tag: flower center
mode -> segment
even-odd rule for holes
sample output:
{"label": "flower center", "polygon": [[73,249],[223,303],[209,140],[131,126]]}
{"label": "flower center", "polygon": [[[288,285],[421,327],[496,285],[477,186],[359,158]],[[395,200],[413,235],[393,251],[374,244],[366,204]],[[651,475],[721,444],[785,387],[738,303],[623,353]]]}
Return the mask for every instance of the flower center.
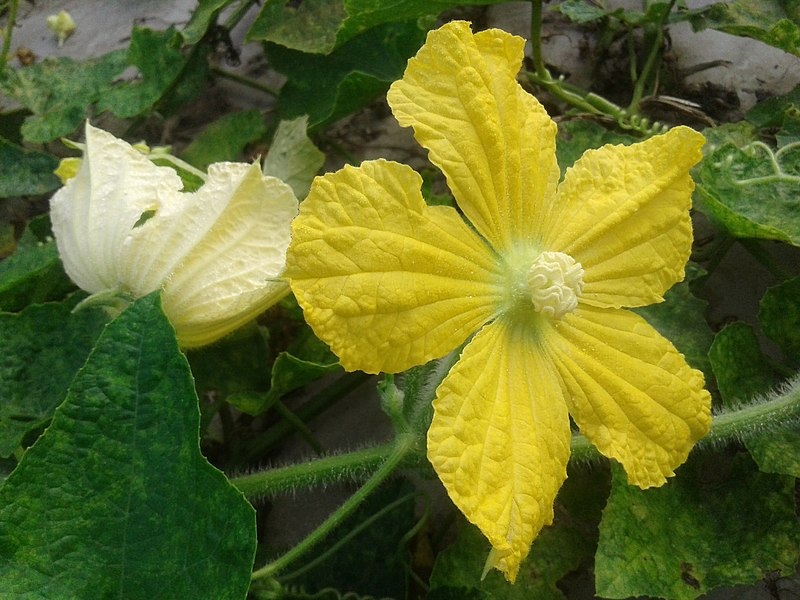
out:
{"label": "flower center", "polygon": [[536,311],[542,314],[559,320],[566,314],[575,310],[584,285],[583,278],[584,271],[581,265],[566,253],[546,251],[538,255],[534,260],[527,273],[527,282],[531,300]]}

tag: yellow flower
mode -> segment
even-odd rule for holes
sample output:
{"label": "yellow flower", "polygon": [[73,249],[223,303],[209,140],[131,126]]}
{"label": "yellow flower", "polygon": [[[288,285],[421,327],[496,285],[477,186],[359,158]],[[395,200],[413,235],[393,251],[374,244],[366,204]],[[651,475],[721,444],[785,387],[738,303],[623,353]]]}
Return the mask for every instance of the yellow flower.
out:
{"label": "yellow flower", "polygon": [[180,344],[186,348],[208,344],[250,320],[289,292],[287,283],[280,281],[290,237],[290,224],[297,211],[297,201],[290,187],[276,178],[264,176],[257,164],[219,163],[210,166],[205,184],[194,193],[180,192],[184,184],[172,168],[155,166],[144,154],[110,134],[87,124],[84,157],[76,174],[51,198],[51,218],[57,246],[66,272],[79,287],[93,294],[117,290],[139,297],[161,288],[163,308],[176,330]]}
{"label": "yellow flower", "polygon": [[47,17],[47,27],[56,34],[58,42],[58,46],[62,47],[67,38],[71,36],[76,31],[76,24],[71,15],[67,11],[63,10],[56,15],[51,15]]}
{"label": "yellow flower", "polygon": [[350,370],[398,372],[445,355],[473,336],[436,392],[433,421],[428,433],[428,456],[455,505],[486,534],[493,547],[488,563],[512,581],[540,528],[552,522],[554,497],[565,479],[571,437],[569,416],[600,451],[623,464],[630,482],[643,488],[663,484],[710,426],[710,400],[701,373],[690,368],[674,346],[628,308],[662,301],[664,291],[683,278],[692,238],[689,210],[693,185],[688,170],[700,159],[703,136],[684,126],[630,147],[608,146],[587,152],[560,180],[555,155],[556,126],[539,103],[514,80],[523,58],[523,40],[496,29],[472,35],[468,23],[454,21],[433,32],[388,96],[394,114],[402,126],[409,126],[444,175],[467,222],[452,207],[426,206],[420,192],[421,178],[407,166],[379,159],[317,178],[294,223],[286,270],[308,322]]}

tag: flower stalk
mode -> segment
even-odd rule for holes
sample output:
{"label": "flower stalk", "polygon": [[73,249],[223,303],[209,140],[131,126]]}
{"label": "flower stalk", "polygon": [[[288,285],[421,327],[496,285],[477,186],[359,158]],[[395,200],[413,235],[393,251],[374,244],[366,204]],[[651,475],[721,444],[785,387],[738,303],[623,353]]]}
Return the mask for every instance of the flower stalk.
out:
{"label": "flower stalk", "polygon": [[[397,439],[386,444],[248,475],[231,478],[231,482],[250,500],[329,484],[346,480],[361,481],[384,468],[394,453],[401,437],[407,435],[409,440],[415,436],[406,434],[400,434]],[[723,410],[714,415],[708,435],[697,443],[698,450],[746,441],[784,428],[800,419],[800,374],[796,374],[794,378],[773,393],[745,404]],[[577,464],[592,462],[602,458],[598,450],[586,437],[579,433],[572,433],[570,463]],[[419,443],[404,448],[403,459],[394,466],[424,461],[424,448]]]}
{"label": "flower stalk", "polygon": [[400,465],[404,463],[418,445],[417,435],[407,434],[400,434],[391,445],[391,450],[382,463],[373,474],[347,501],[302,541],[284,554],[253,573],[251,579],[256,580],[273,576],[305,554],[320,542],[356,510],[358,506],[390,476]]}
{"label": "flower stalk", "polygon": [[10,0],[8,4],[8,11],[6,28],[4,32],[3,39],[2,49],[0,52],[0,72],[6,67],[8,61],[12,38],[13,33],[13,29],[15,25],[18,6],[18,0]]}

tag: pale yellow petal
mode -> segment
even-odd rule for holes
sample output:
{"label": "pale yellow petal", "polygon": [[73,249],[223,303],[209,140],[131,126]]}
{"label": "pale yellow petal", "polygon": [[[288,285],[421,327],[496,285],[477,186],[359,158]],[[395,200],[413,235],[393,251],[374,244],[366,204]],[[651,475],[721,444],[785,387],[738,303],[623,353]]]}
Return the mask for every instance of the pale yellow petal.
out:
{"label": "pale yellow petal", "polygon": [[584,306],[554,325],[560,336],[547,336],[548,349],[563,380],[571,415],[583,433],[605,455],[622,463],[631,483],[644,488],[663,484],[685,460],[693,445],[708,432],[710,424],[710,396],[705,388],[702,374],[688,366],[684,358],[672,345],[641,317],[630,311]]}
{"label": "pale yellow petal", "polygon": [[218,163],[210,166],[206,183],[193,194],[182,194],[171,207],[160,212],[133,233],[126,262],[131,271],[130,280],[165,279],[163,297],[164,311],[177,331],[179,343],[185,347],[207,344],[243,324],[288,293],[288,284],[279,280],[285,265],[285,255],[290,240],[291,222],[297,212],[297,201],[290,187],[277,179],[263,175],[258,164]]}
{"label": "pale yellow petal", "polygon": [[[158,167],[124,141],[86,123],[86,143],[84,156],[77,173],[50,200],[53,231],[65,271],[80,288],[93,293],[118,287],[129,287],[123,257],[129,235],[145,213],[158,210],[178,197],[183,184],[175,171],[166,167]],[[157,289],[161,282],[157,281],[139,293],[144,294]]]}
{"label": "pale yellow petal", "polygon": [[494,549],[490,565],[502,570],[509,580],[513,580],[534,539],[542,527],[552,522],[554,499],[566,476],[566,465],[569,457],[570,427],[566,406],[557,376],[538,339],[527,329],[498,320],[483,328],[466,347],[459,360],[439,387],[434,404],[434,417],[428,435],[428,456],[454,503],[486,535]]}
{"label": "pale yellow petal", "polygon": [[335,352],[347,370],[398,372],[448,353],[494,315],[501,294],[496,256],[451,207],[426,207],[420,191],[421,177],[405,165],[380,160],[363,163],[359,168],[348,167],[316,179],[293,225],[293,238],[287,259],[287,277],[311,327]]}
{"label": "pale yellow petal", "polygon": [[429,151],[430,160],[442,170],[459,206],[478,231],[501,252],[518,244],[538,241],[540,217],[543,203],[552,199],[559,174],[555,156],[556,126],[536,99],[522,90],[515,78],[523,57],[524,40],[496,29],[473,35],[467,22],[451,22],[429,34],[425,45],[409,63],[403,78],[392,85],[387,98],[401,126],[413,126],[416,140]]}
{"label": "pale yellow petal", "polygon": [[559,188],[556,204],[547,220],[548,234],[544,243],[545,249],[568,253],[585,268],[583,301],[594,305],[611,307],[648,305],[662,300],[664,292],[684,277],[684,267],[691,249],[692,229],[689,214],[693,184],[688,170],[701,159],[702,135],[686,127],[678,127],[664,134],[630,146],[608,146],[586,152],[567,173]]}

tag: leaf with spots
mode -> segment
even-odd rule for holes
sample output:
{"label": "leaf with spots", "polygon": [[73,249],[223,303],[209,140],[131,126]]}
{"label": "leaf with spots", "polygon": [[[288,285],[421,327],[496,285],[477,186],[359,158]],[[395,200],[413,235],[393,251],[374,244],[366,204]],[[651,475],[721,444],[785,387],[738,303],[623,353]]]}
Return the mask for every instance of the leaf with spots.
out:
{"label": "leaf with spots", "polygon": [[136,301],[106,328],[88,360],[73,381],[49,428],[27,452],[0,490],[0,597],[22,600],[61,598],[93,600],[98,598],[243,600],[249,586],[255,548],[254,510],[221,473],[210,465],[199,451],[199,411],[189,366],[178,348],[175,334],[161,310],[157,293]]}
{"label": "leaf with spots", "polygon": [[681,470],[678,476],[661,488],[642,490],[628,484],[621,468],[614,468],[612,489],[600,526],[600,537],[595,565],[597,593],[600,597],[616,599],[634,596],[655,596],[672,600],[691,600],[717,587],[754,583],[769,573],[791,574],[800,555],[800,527],[795,516],[794,478],[760,473],[747,455],[739,454],[731,458],[724,455],[694,456]]}

